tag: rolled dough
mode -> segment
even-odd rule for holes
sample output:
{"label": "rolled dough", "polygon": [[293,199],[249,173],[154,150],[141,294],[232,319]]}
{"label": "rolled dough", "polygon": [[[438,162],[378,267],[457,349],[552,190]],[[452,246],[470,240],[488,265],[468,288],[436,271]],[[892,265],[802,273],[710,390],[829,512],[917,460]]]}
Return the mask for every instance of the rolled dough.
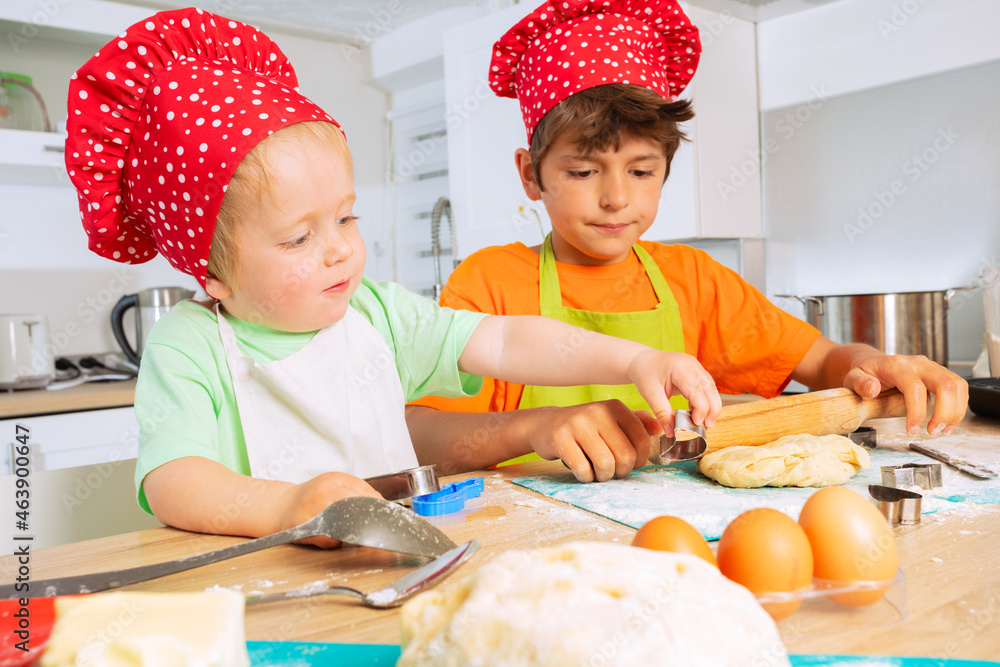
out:
{"label": "rolled dough", "polygon": [[41,659],[41,667],[250,667],[244,633],[244,599],[240,593],[224,590],[196,593],[172,593],[120,591],[93,595],[60,597],[55,601],[56,619],[46,650]]}
{"label": "rolled dough", "polygon": [[663,552],[610,543],[576,542],[541,550],[504,552],[462,582],[423,593],[402,607],[401,618],[403,652],[397,667],[438,666],[472,667],[481,666],[555,667],[660,665],[667,664],[706,667],[790,664],[775,624],[748,590],[726,579],[719,570],[696,556]]}
{"label": "rolled dough", "polygon": [[842,435],[818,436],[803,434],[786,436],[766,445],[729,447],[706,454],[699,462],[698,471],[725,486],[737,488],[754,488],[766,486],[783,487],[787,486],[810,487],[832,486],[844,483],[860,470],[869,466],[870,460],[866,451]]}

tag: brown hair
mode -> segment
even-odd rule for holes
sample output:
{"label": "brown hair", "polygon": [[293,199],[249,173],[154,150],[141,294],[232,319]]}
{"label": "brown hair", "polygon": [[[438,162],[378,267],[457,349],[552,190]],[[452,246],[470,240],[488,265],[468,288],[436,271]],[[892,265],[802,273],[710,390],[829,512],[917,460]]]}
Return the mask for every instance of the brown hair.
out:
{"label": "brown hair", "polygon": [[624,136],[648,139],[663,144],[666,160],[664,179],[669,175],[671,161],[682,140],[689,139],[678,124],[692,119],[694,114],[690,101],[684,100],[670,102],[649,89],[629,84],[610,84],[586,89],[562,101],[544,116],[535,129],[530,146],[530,159],[533,172],[540,189],[543,189],[540,174],[540,162],[559,138],[567,134],[574,138],[581,152],[585,154],[610,149],[619,150]]}
{"label": "brown hair", "polygon": [[241,220],[245,220],[273,186],[275,175],[272,166],[273,151],[282,144],[293,144],[312,139],[352,164],[352,158],[342,130],[332,123],[323,121],[306,121],[287,126],[266,137],[245,156],[236,169],[228,185],[220,207],[212,239],[207,268],[208,275],[224,282],[231,288],[236,289],[238,270],[238,249],[236,241],[236,230]]}

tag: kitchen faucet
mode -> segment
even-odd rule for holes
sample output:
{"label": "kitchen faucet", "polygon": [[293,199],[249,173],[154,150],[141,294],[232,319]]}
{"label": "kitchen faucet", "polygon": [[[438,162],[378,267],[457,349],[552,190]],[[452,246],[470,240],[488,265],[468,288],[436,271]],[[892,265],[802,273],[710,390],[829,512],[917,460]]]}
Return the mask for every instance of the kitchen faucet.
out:
{"label": "kitchen faucet", "polygon": [[431,239],[432,245],[431,252],[434,259],[434,276],[433,297],[435,301],[439,301],[443,288],[441,270],[440,222],[443,214],[447,217],[452,244],[450,249],[453,260],[453,268],[458,266],[457,253],[457,240],[450,200],[446,197],[440,197],[435,203],[431,213]]}

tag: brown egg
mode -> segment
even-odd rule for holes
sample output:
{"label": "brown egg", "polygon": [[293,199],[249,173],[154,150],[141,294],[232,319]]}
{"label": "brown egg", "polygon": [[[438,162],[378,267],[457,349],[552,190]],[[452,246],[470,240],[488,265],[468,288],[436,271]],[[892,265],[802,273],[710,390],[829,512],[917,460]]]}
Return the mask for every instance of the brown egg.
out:
{"label": "brown egg", "polygon": [[[809,541],[800,526],[788,516],[774,509],[761,508],[748,511],[740,515],[727,526],[720,539],[717,554],[720,571],[728,578],[744,586],[755,594],[796,591],[807,588],[812,584],[813,558]],[[800,601],[763,604],[764,609],[777,621],[788,616],[798,608]]]}
{"label": "brown egg", "polygon": [[637,532],[633,539],[632,546],[641,547],[649,549],[679,553],[687,553],[699,556],[713,565],[718,566],[717,560],[707,542],[695,528],[682,519],[672,516],[661,516],[653,519],[644,524]]}
{"label": "brown egg", "polygon": [[[891,579],[897,575],[898,557],[896,542],[888,523],[876,507],[858,493],[842,487],[828,487],[815,492],[808,500],[800,513],[799,522],[808,537],[814,557],[814,577],[825,581],[824,585],[832,587],[847,585],[860,581],[881,581]],[[831,599],[848,606],[862,606],[875,603],[885,595],[886,589],[831,595]]]}

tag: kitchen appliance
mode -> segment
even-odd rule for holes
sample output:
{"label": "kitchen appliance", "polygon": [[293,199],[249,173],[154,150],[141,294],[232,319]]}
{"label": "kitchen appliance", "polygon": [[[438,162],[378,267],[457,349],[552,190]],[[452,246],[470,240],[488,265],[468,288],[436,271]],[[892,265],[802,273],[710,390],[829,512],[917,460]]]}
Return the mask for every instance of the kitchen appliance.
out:
{"label": "kitchen appliance", "polygon": [[105,382],[127,380],[135,378],[137,374],[137,370],[128,365],[120,353],[109,353],[101,355],[72,355],[55,358],[55,373],[53,381],[45,388],[50,391],[63,389],[80,385],[89,382]]}
{"label": "kitchen appliance", "polygon": [[995,378],[1000,377],[1000,267],[989,266],[983,269],[979,279],[980,285],[983,291],[984,313],[986,328],[986,343],[990,372],[990,376]]}
{"label": "kitchen appliance", "polygon": [[48,385],[55,373],[53,354],[49,341],[47,320],[45,316],[34,314],[0,315],[0,389],[6,390],[40,388]]}
{"label": "kitchen appliance", "polygon": [[866,343],[888,354],[923,355],[945,367],[948,361],[947,311],[954,294],[976,287],[961,287],[944,290],[918,292],[818,296],[775,295],[784,298],[797,299],[805,305],[807,321],[821,331],[823,335],[838,343]]}
{"label": "kitchen appliance", "polygon": [[969,390],[969,409],[977,415],[1000,420],[1000,378],[996,377],[988,378],[972,378],[968,380]]}
{"label": "kitchen appliance", "polygon": [[[191,298],[195,295],[195,291],[178,287],[159,287],[143,290],[135,294],[123,296],[112,309],[111,324],[116,340],[129,361],[138,366],[146,338],[157,320],[164,315],[179,302]],[[131,345],[125,334],[124,323],[125,314],[131,308],[135,308],[135,348]]]}

